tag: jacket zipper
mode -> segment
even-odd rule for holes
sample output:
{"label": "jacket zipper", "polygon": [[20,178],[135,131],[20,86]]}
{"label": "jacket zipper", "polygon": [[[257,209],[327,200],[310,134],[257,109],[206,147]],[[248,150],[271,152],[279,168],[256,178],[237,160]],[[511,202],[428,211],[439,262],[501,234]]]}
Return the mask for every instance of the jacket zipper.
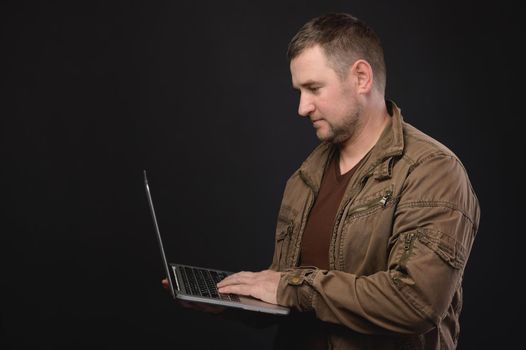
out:
{"label": "jacket zipper", "polygon": [[406,266],[407,260],[408,260],[410,255],[413,248],[414,242],[418,235],[414,232],[412,232],[408,234],[407,235],[403,241],[404,245],[404,250],[401,258],[400,259],[399,264],[403,273],[405,273]]}
{"label": "jacket zipper", "polygon": [[377,199],[374,200],[366,204],[355,209],[351,212],[346,215],[346,217],[348,217],[358,213],[361,212],[371,209],[379,205],[385,208],[389,200],[391,199],[392,195],[392,191],[387,191],[381,198]]}
{"label": "jacket zipper", "polygon": [[[338,233],[341,232],[342,226],[344,222],[343,217],[347,215],[346,211],[349,209],[351,202],[344,206],[343,211],[337,214],[337,220],[336,218],[335,228],[332,234],[330,246],[332,246],[332,250],[329,256],[329,265],[333,268],[337,266],[336,259],[336,255],[337,257],[336,251],[338,247],[337,241]],[[352,203],[353,198],[362,190],[369,176],[367,175],[361,178],[359,182],[360,187],[354,191],[352,196],[350,196],[350,200]]]}
{"label": "jacket zipper", "polygon": [[[294,241],[292,261],[293,266],[298,266],[300,254],[300,244],[296,244],[303,239],[303,235],[308,215],[309,215],[314,203],[314,199],[316,195],[314,191],[311,188],[311,198],[302,216],[301,221],[298,228],[298,232],[295,236],[295,241]],[[291,239],[292,242],[292,236]]]}

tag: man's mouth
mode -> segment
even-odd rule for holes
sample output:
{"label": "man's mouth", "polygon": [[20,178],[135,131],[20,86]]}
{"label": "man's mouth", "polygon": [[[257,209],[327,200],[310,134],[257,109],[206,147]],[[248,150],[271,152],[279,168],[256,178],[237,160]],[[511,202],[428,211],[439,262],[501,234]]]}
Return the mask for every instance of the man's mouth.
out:
{"label": "man's mouth", "polygon": [[315,119],[317,120],[312,120],[312,123],[314,127],[317,127],[320,123],[322,120],[323,119]]}

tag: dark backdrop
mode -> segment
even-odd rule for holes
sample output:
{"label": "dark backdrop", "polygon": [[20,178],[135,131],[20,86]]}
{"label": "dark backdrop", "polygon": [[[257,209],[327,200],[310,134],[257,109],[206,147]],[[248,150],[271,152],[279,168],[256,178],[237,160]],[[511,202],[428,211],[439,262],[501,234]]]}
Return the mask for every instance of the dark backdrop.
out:
{"label": "dark backdrop", "polygon": [[292,91],[285,53],[289,38],[310,18],[330,11],[348,11],[369,22],[383,39],[389,73],[387,95],[400,105],[406,120],[450,147],[464,161],[483,208],[480,228],[466,271],[460,349],[509,348],[519,338],[524,326],[524,274],[520,257],[524,231],[519,221],[524,211],[524,187],[521,182],[523,163],[519,105],[522,95],[521,19],[505,1],[465,4],[449,1],[275,1],[178,1],[155,2],[103,1],[2,2],[2,98],[0,151],[2,164],[2,223],[0,235],[0,348],[5,349],[95,348],[99,349],[188,347],[195,348],[268,349],[275,329],[258,330],[209,315],[177,308],[160,286],[163,270],[142,183],[142,169],[148,169],[153,193],[170,260],[237,271],[263,269],[270,263],[276,217],[285,181],[317,143],[311,124],[297,116],[297,94]]}

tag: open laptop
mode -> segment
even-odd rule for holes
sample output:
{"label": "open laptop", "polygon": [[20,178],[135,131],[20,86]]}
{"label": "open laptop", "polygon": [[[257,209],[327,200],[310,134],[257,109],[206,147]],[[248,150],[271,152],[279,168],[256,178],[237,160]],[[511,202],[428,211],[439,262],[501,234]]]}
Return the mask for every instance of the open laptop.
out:
{"label": "open laptop", "polygon": [[224,306],[279,315],[285,315],[291,312],[289,308],[264,302],[260,300],[250,297],[240,296],[232,294],[222,294],[217,291],[216,284],[231,273],[226,271],[198,267],[178,264],[168,263],[166,256],[155,212],[146,172],[144,169],[144,183],[155,230],[159,245],[163,263],[169,283],[170,291],[173,298],[190,301]]}

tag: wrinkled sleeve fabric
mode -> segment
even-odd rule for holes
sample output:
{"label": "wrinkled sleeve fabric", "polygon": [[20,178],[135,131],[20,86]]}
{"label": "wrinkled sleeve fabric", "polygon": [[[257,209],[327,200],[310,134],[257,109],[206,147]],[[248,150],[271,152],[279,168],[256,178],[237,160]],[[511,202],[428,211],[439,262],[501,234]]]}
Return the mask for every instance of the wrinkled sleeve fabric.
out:
{"label": "wrinkled sleeve fabric", "polygon": [[346,326],[355,331],[366,334],[421,334],[437,325],[445,315],[455,292],[461,283],[463,271],[473,243],[479,220],[479,205],[464,168],[458,159],[446,154],[433,154],[413,164],[397,196],[397,205],[393,219],[393,228],[388,262],[386,269],[367,276],[357,276],[343,271],[311,269],[291,269],[283,273],[278,288],[278,303],[304,311],[314,311],[321,320]]}

